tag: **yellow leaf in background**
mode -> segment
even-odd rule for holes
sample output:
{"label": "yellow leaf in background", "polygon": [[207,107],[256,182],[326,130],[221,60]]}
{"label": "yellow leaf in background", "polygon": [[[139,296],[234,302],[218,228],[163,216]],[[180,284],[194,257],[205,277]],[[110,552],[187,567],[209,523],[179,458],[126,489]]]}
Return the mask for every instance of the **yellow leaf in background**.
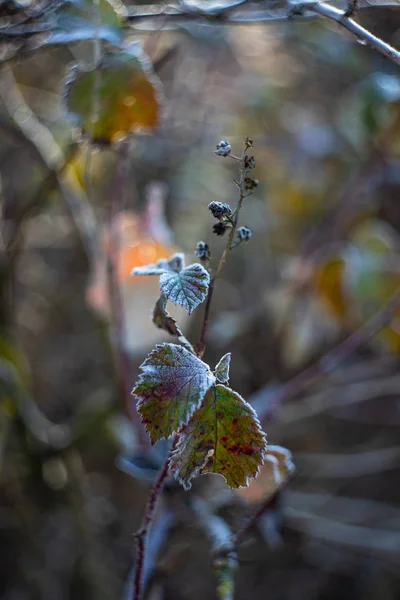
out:
{"label": "yellow leaf in background", "polygon": [[159,122],[161,108],[160,101],[160,82],[151,70],[136,43],[123,52],[105,55],[100,65],[95,69],[85,71],[76,65],[70,72],[65,83],[65,102],[68,115],[72,118],[85,134],[90,136],[95,142],[108,144],[117,141],[130,133],[142,130],[153,130]]}
{"label": "yellow leaf in background", "polygon": [[277,445],[268,445],[264,459],[264,463],[260,470],[258,477],[250,482],[248,487],[238,489],[236,492],[249,503],[262,502],[275,493],[287,480],[290,475],[294,472],[295,468],[292,458],[291,452],[285,448]]}
{"label": "yellow leaf in background", "polygon": [[336,317],[341,324],[347,324],[349,314],[348,301],[345,290],[343,286],[343,275],[345,267],[345,262],[343,258],[339,257],[332,257],[325,263],[318,267],[314,275],[313,283],[316,292],[327,308],[328,308],[332,315]]}

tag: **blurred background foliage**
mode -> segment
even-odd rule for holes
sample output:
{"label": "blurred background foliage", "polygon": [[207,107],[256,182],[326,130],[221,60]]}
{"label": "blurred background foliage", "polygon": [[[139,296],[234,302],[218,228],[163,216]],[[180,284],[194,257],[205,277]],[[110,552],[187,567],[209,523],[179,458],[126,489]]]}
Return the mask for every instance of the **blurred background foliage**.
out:
{"label": "blurred background foliage", "polygon": [[[62,87],[68,65],[74,60],[93,61],[93,43],[83,40],[62,45],[46,45],[2,64],[0,72],[1,276],[0,385],[1,597],[9,600],[83,598],[109,599],[129,597],[133,560],[133,534],[140,522],[149,485],[166,452],[161,444],[148,448],[129,396],[140,364],[155,342],[167,339],[151,322],[151,309],[157,297],[157,280],[129,277],[132,268],[181,250],[192,260],[197,240],[206,240],[217,262],[225,242],[212,234],[213,221],[206,206],[211,200],[235,203],[235,162],[212,154],[216,143],[226,138],[238,152],[246,135],[254,139],[258,188],[243,209],[243,224],[253,228],[252,241],[234,251],[216,288],[205,359],[213,366],[224,352],[232,351],[231,384],[259,410],[271,444],[282,444],[292,451],[297,472],[278,494],[268,468],[251,487],[234,494],[218,477],[202,476],[188,493],[169,481],[154,528],[146,571],[147,598],[183,600],[215,596],[203,511],[222,517],[235,531],[262,500],[271,495],[270,506],[239,555],[236,598],[394,600],[400,596],[399,387],[400,311],[368,342],[305,391],[285,393],[285,384],[360,327],[392,298],[399,286],[400,216],[400,77],[398,68],[328,22],[292,20],[288,22],[227,26],[187,24],[176,30],[133,31],[132,38],[141,41],[163,86],[163,120],[153,133],[134,136],[125,155],[104,145],[90,151],[84,143],[78,146],[75,125],[66,118]],[[400,44],[400,13],[397,9],[362,10],[360,22],[393,44]],[[186,335],[196,342],[203,317],[201,307],[190,318],[175,312]],[[113,253],[118,291],[109,293],[108,264]]]}

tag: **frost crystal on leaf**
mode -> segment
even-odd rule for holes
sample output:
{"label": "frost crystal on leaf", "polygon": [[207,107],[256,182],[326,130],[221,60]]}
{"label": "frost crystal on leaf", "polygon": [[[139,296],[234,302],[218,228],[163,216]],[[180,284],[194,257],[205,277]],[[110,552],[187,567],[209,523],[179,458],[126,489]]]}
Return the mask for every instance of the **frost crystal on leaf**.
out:
{"label": "frost crystal on leaf", "polygon": [[168,259],[162,259],[155,264],[151,264],[141,267],[133,268],[132,275],[160,275],[160,288],[163,295],[174,304],[182,306],[189,314],[201,303],[205,300],[207,294],[210,281],[210,276],[204,267],[197,263],[184,267],[184,254],[178,253],[172,256]]}
{"label": "frost crystal on leaf", "polygon": [[154,308],[153,315],[153,322],[157,327],[166,331],[172,335],[179,337],[183,335],[174,318],[170,315],[166,309],[167,300],[163,294],[162,294],[156,303]]}
{"label": "frost crystal on leaf", "polygon": [[233,488],[248,486],[248,480],[256,476],[263,462],[267,446],[266,437],[262,430],[256,414],[250,405],[242,399],[240,395],[223,385],[219,384],[209,390],[202,405],[194,414],[189,423],[181,433],[177,447],[172,456],[169,465],[171,471],[186,490],[190,488],[192,478],[205,473],[218,473],[224,476],[229,486]]}
{"label": "frost crystal on leaf", "polygon": [[207,294],[210,281],[209,274],[202,265],[195,263],[185,268],[179,272],[166,272],[161,275],[160,280],[160,289],[167,299],[175,304],[183,307],[189,314],[200,304],[205,300]]}
{"label": "frost crystal on leaf", "polygon": [[215,369],[215,373],[216,377],[219,382],[224,383],[228,382],[229,378],[229,373],[231,358],[231,353],[226,353],[220,360],[217,365]]}
{"label": "frost crystal on leaf", "polygon": [[170,272],[175,273],[179,273],[184,267],[184,255],[181,253],[176,253],[168,259],[160,259],[157,263],[153,264],[149,264],[141,267],[135,267],[132,271],[132,275],[159,275]]}
{"label": "frost crystal on leaf", "polygon": [[163,437],[167,438],[188,422],[194,412],[202,403],[206,393],[216,380],[206,364],[184,347],[173,344],[159,344],[149,355],[140,367],[141,373],[132,393],[138,399],[137,408],[139,412],[153,443]]}

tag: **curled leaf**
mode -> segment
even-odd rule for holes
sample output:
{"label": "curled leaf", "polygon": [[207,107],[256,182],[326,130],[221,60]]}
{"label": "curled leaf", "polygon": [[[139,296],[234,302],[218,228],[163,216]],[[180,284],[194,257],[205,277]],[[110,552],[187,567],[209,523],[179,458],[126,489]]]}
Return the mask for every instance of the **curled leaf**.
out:
{"label": "curled leaf", "polygon": [[77,64],[70,70],[65,82],[65,98],[67,113],[94,142],[107,144],[120,139],[130,133],[143,129],[154,129],[158,122],[160,115],[159,89],[160,83],[150,70],[135,44],[119,54],[105,54],[97,68],[90,70],[84,70]]}
{"label": "curled leaf", "polygon": [[132,275],[159,275],[170,272],[174,273],[175,272],[179,273],[184,267],[184,257],[183,253],[175,253],[168,259],[160,259],[157,263],[136,267],[132,271]]}
{"label": "curled leaf", "polygon": [[229,373],[231,358],[231,353],[227,353],[221,358],[216,367],[214,372],[217,379],[220,383],[225,383],[229,381]]}
{"label": "curled leaf", "polygon": [[203,473],[217,473],[224,476],[229,486],[233,488],[248,486],[248,481],[256,476],[263,462],[267,446],[266,437],[262,430],[256,414],[252,408],[240,395],[223,385],[218,384],[208,391],[203,404],[194,414],[188,425],[181,433],[177,447],[170,460],[170,469],[176,478],[187,489],[191,488],[191,479]]}
{"label": "curled leaf", "polygon": [[157,327],[166,331],[172,335],[179,337],[183,335],[174,318],[170,315],[166,309],[167,300],[163,294],[162,294],[156,303],[153,314],[153,322]]}
{"label": "curled leaf", "polygon": [[208,366],[188,350],[181,346],[173,344],[159,344],[149,355],[140,367],[141,373],[132,393],[138,399],[137,408],[153,443],[163,437],[167,438],[175,432],[179,431],[183,425],[187,423],[196,409],[200,406],[208,390],[215,381],[215,379]]}

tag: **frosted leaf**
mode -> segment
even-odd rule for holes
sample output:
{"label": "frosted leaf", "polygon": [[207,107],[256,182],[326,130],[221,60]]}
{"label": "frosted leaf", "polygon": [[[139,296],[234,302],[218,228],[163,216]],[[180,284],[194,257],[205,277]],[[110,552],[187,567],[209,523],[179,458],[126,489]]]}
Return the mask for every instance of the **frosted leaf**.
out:
{"label": "frosted leaf", "polygon": [[248,486],[248,480],[256,476],[263,462],[267,446],[266,437],[262,430],[256,414],[250,405],[242,399],[240,395],[223,385],[219,384],[209,390],[202,405],[194,414],[191,420],[181,433],[177,447],[172,456],[169,465],[171,471],[186,489],[190,489],[192,478],[205,473],[217,473],[224,476],[229,486],[233,488]]}
{"label": "frosted leaf", "polygon": [[221,358],[216,367],[214,372],[216,377],[219,382],[224,383],[228,382],[229,378],[229,373],[231,358],[231,353],[227,353]]}
{"label": "frosted leaf", "polygon": [[168,259],[161,259],[156,263],[134,268],[132,271],[132,275],[161,275],[167,273],[179,273],[184,267],[184,257],[183,253],[176,253]]}
{"label": "frosted leaf", "polygon": [[195,263],[185,268],[179,272],[164,272],[160,278],[160,289],[167,299],[175,304],[183,307],[189,314],[200,304],[204,301],[207,295],[210,281],[209,274],[202,265]]}
{"label": "frosted leaf", "polygon": [[149,355],[140,367],[141,373],[132,393],[138,399],[137,408],[153,443],[163,437],[167,438],[175,432],[179,431],[183,425],[187,423],[196,409],[200,406],[208,390],[215,382],[215,378],[207,365],[188,350],[182,346],[171,344],[159,344]]}
{"label": "frosted leaf", "polygon": [[183,335],[174,318],[170,315],[166,309],[167,300],[165,296],[162,294],[156,303],[154,308],[153,315],[153,322],[157,327],[166,331],[172,335],[179,337]]}

